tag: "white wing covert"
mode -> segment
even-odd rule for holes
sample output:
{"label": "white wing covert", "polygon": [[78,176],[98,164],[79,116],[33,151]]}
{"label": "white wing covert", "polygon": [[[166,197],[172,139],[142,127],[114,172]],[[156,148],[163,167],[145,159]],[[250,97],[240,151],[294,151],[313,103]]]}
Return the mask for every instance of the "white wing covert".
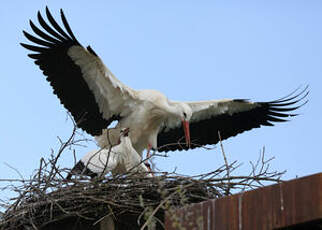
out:
{"label": "white wing covert", "polygon": [[[215,144],[219,142],[219,132],[222,140],[226,139],[248,130],[262,126],[273,126],[275,122],[282,122],[289,121],[285,118],[298,115],[290,113],[304,105],[307,101],[302,102],[308,94],[308,87],[296,94],[297,90],[287,96],[277,100],[266,102],[253,102],[243,99],[231,99],[215,100],[196,102],[185,102],[192,108],[192,115],[190,122],[191,148],[195,148],[210,144]],[[170,123],[165,125],[158,135],[158,151],[164,151],[187,150],[188,148],[184,141],[184,135],[182,125],[179,123]]]}

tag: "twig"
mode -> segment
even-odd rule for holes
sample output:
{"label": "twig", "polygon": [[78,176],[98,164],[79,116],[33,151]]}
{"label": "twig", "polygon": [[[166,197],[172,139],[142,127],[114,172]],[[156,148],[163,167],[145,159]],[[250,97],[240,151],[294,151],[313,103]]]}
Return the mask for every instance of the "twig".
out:
{"label": "twig", "polygon": [[[222,142],[221,135],[220,136],[220,131],[218,131],[219,142],[220,144],[221,150],[224,160],[226,168],[227,178],[230,178],[230,167],[228,163],[224,149]],[[229,195],[230,193],[230,186],[227,186],[226,193],[226,195]],[[228,180],[228,184],[230,181],[231,180]]]}

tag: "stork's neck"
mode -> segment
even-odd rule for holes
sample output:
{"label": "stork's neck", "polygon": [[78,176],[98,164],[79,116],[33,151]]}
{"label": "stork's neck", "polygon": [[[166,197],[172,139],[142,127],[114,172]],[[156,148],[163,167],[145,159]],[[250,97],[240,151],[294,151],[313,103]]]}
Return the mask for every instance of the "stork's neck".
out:
{"label": "stork's neck", "polygon": [[130,136],[121,136],[120,139],[120,143],[125,146],[129,146],[128,147],[132,146],[132,143],[129,137]]}

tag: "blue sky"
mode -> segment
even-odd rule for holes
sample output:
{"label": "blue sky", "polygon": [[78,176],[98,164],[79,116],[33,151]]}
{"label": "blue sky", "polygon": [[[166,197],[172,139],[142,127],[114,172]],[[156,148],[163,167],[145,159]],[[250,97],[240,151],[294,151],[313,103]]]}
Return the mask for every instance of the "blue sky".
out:
{"label": "blue sky", "polygon": [[[0,123],[1,127],[0,142],[2,148],[0,162],[0,178],[15,178],[19,176],[3,163],[6,163],[16,168],[27,178],[38,165],[40,157],[48,157],[52,149],[57,149],[59,145],[57,135],[66,140],[72,130],[71,122],[66,120],[66,111],[52,92],[51,88],[40,71],[27,56],[28,52],[18,44],[26,41],[21,30],[31,31],[28,20],[36,21],[37,10],[43,12],[47,4],[55,18],[59,20],[59,9],[62,8],[78,40],[84,45],[90,45],[120,80],[135,89],[156,89],[166,94],[172,100],[202,100],[222,98],[247,98],[256,101],[272,100],[286,95],[300,85],[310,84],[309,103],[300,110],[301,115],[286,123],[254,130],[239,135],[223,142],[229,161],[237,160],[245,163],[240,173],[246,173],[249,168],[246,164],[251,160],[256,160],[261,147],[265,146],[267,157],[277,157],[270,167],[277,170],[287,170],[285,180],[322,171],[321,135],[322,125],[321,113],[322,39],[322,1],[275,0],[267,1],[97,1],[48,1],[35,0],[24,3],[20,1],[4,1],[0,9],[1,37],[0,69],[1,103]],[[176,166],[178,172],[190,175],[211,171],[224,163],[218,147],[210,151],[198,150],[183,152],[173,152],[165,159],[155,159],[156,166],[165,171],[172,171]],[[67,152],[60,164],[70,168],[73,164],[73,156]],[[79,158],[88,151],[96,148],[93,143],[89,143],[87,148],[78,148],[77,157]]]}

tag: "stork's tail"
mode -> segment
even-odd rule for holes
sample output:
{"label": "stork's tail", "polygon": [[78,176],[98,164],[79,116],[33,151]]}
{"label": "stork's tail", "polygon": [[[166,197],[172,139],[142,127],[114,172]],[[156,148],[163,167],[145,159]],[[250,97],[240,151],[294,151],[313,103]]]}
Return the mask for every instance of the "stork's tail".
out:
{"label": "stork's tail", "polygon": [[88,168],[86,167],[82,161],[78,161],[77,163],[72,169],[69,173],[66,178],[68,180],[70,180],[73,175],[83,175],[90,176],[92,178],[96,177],[98,175],[92,171]]}

